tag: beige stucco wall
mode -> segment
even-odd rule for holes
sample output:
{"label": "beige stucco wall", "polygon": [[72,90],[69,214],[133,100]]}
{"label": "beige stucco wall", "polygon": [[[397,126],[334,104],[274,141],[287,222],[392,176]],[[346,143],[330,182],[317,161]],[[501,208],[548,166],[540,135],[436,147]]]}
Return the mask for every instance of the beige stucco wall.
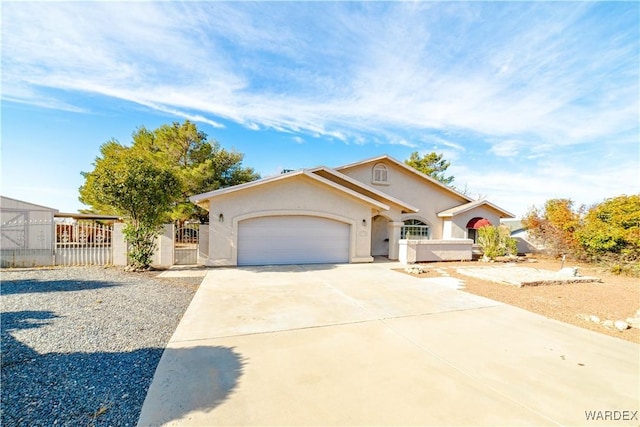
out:
{"label": "beige stucco wall", "polygon": [[466,226],[471,219],[478,217],[488,219],[492,225],[496,226],[500,225],[500,216],[492,209],[485,206],[481,206],[455,216],[451,220],[451,236],[447,236],[446,238],[468,238]]}
{"label": "beige stucco wall", "polygon": [[420,262],[447,261],[464,261],[472,259],[472,253],[473,241],[467,239],[445,240],[408,240],[404,239],[399,241],[399,259],[401,263],[410,264]]}
{"label": "beige stucco wall", "polygon": [[[355,166],[351,168],[339,170],[340,172],[375,188],[396,198],[407,202],[418,208],[419,212],[415,214],[405,214],[398,218],[392,218],[396,221],[403,221],[407,219],[418,219],[431,226],[430,239],[443,239],[443,220],[438,217],[437,213],[468,202],[466,200],[434,185],[414,174],[399,167],[390,161],[382,160],[382,161]],[[387,166],[389,175],[389,185],[373,184],[372,179],[373,166],[381,162]]]}
{"label": "beige stucco wall", "polygon": [[274,181],[239,191],[219,195],[210,201],[209,256],[206,264],[212,266],[237,265],[237,247],[238,227],[242,220],[263,216],[286,215],[306,215],[322,217],[340,221],[350,225],[350,262],[372,262],[370,248],[371,219],[373,205],[332,188],[304,175],[299,175],[286,179]]}
{"label": "beige stucco wall", "polygon": [[175,228],[174,224],[165,224],[161,232],[156,239],[156,250],[154,254],[152,263],[156,266],[169,267],[173,265],[174,261],[174,254],[175,246],[174,242],[175,238]]}

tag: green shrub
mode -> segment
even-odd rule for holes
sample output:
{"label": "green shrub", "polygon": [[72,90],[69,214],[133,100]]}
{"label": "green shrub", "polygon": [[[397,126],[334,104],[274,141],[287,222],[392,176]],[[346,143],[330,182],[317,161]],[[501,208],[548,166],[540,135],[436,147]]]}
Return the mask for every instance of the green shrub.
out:
{"label": "green shrub", "polygon": [[478,230],[478,244],[482,250],[485,257],[490,259],[494,259],[497,257],[517,254],[517,241],[509,236],[511,233],[509,228],[501,225],[502,226],[487,226],[483,227]]}

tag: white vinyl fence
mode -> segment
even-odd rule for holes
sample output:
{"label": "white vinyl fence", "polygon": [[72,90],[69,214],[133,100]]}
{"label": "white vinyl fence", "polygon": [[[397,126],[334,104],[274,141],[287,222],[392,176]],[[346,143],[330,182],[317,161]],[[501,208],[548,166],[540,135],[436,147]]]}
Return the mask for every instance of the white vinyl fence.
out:
{"label": "white vinyl fence", "polygon": [[100,224],[92,222],[79,222],[71,224],[63,223],[56,223],[50,220],[22,220],[17,219],[0,223],[0,267],[27,267],[61,265],[108,265],[113,263],[112,239],[113,231],[113,226]]}
{"label": "white vinyl fence", "polygon": [[[72,223],[58,222],[50,220],[28,220],[22,216],[13,215],[10,219],[0,224],[0,267],[29,267],[58,265],[63,266],[98,265],[127,265],[127,247],[122,230],[123,223],[106,225],[91,221],[77,221]],[[175,264],[197,264],[199,255],[199,237],[202,231],[208,231],[207,225],[194,224],[179,229],[175,233],[173,224],[168,224],[157,242],[157,252],[154,258],[154,265],[168,267]],[[204,250],[209,244],[205,239]]]}

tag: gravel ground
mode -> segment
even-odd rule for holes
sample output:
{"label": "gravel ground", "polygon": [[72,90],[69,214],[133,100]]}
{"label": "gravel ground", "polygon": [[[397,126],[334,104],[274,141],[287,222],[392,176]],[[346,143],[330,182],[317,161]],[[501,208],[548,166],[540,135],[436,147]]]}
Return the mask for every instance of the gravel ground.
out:
{"label": "gravel ground", "polygon": [[[460,279],[464,284],[464,291],[516,306],[541,315],[568,323],[603,334],[640,344],[640,328],[631,328],[622,332],[585,319],[592,314],[603,320],[624,320],[635,315],[640,306],[640,282],[638,278],[616,275],[596,266],[566,261],[564,267],[579,267],[578,271],[581,276],[594,276],[600,278],[602,282],[519,287],[507,284],[493,282],[460,274],[459,270],[463,268],[474,268],[491,266],[500,267],[499,263],[491,264],[476,262],[449,262],[421,264],[428,272],[418,277],[437,277],[444,274]],[[564,265],[559,260],[543,258],[538,258],[536,263],[524,263],[528,267],[556,272]],[[510,271],[510,267],[503,265],[505,273]]]}
{"label": "gravel ground", "polygon": [[1,270],[0,274],[1,284],[1,425],[6,426],[135,426],[148,388],[164,348],[190,302],[202,278],[161,279],[154,273],[128,273],[118,268],[66,268]]}

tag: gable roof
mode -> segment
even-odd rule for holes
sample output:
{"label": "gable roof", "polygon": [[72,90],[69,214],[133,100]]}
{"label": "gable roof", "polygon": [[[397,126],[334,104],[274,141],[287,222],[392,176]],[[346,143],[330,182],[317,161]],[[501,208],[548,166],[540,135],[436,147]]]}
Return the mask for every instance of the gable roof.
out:
{"label": "gable roof", "polygon": [[511,231],[511,233],[516,233],[526,231],[528,230],[526,228],[520,219],[508,219],[506,220],[501,221],[501,224],[509,227]]}
{"label": "gable roof", "polygon": [[391,208],[386,204],[353,190],[336,183],[310,171],[304,169],[257,180],[200,194],[189,197],[190,201],[203,208],[208,210],[208,205],[203,202],[224,195],[243,191],[248,189],[257,187],[278,181],[291,179],[295,177],[303,176],[322,184],[337,190],[350,196],[383,210],[388,210]]}
{"label": "gable roof", "polygon": [[371,163],[374,163],[386,160],[402,169],[415,175],[433,185],[441,189],[467,201],[472,203],[473,199],[449,187],[437,180],[405,164],[390,156],[385,154],[383,155],[367,159],[357,162],[333,168],[337,171],[340,171]]}
{"label": "gable roof", "polygon": [[310,172],[319,175],[338,184],[356,191],[364,195],[372,198],[386,204],[392,204],[400,207],[403,213],[416,213],[420,210],[418,208],[401,200],[391,196],[350,177],[325,166],[320,166],[318,167],[307,170]]}
{"label": "gable roof", "polygon": [[59,211],[54,208],[44,206],[5,196],[0,196],[0,209],[5,210],[15,210],[17,209],[22,210],[26,209],[30,210],[49,211],[56,213]]}
{"label": "gable roof", "polygon": [[515,218],[515,216],[509,212],[484,199],[479,200],[475,201],[452,208],[446,210],[438,213],[438,217],[452,217],[468,211],[477,207],[485,205],[491,209],[497,212],[501,218]]}

